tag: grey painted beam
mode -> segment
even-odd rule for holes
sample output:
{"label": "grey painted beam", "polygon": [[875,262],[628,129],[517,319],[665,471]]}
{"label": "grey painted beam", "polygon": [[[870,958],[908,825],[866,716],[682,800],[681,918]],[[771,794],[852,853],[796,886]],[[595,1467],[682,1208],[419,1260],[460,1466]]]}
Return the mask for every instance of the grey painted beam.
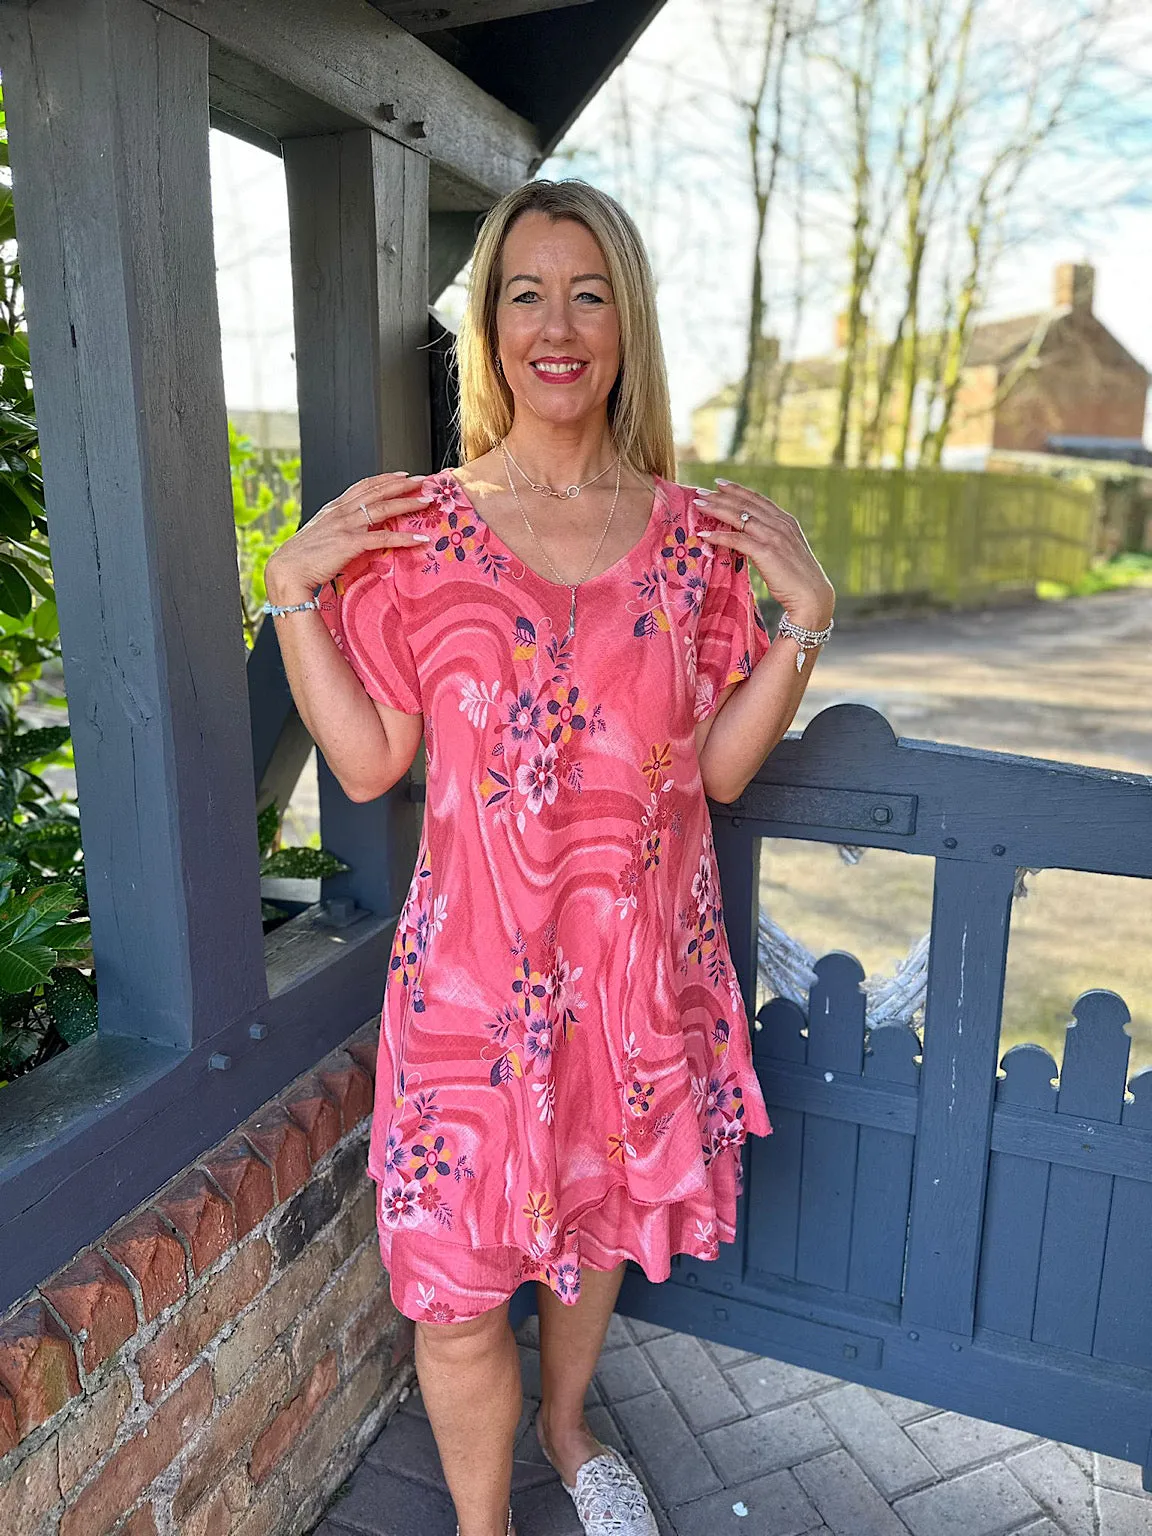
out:
{"label": "grey painted beam", "polygon": [[[417,472],[430,461],[427,283],[427,159],[368,129],[344,133],[285,141],[294,291],[304,515],[310,515],[357,480],[392,468]],[[421,814],[402,781],[387,795],[366,804],[349,803],[321,757],[319,767],[322,844],[354,867],[325,883],[325,897],[353,896],[359,905],[388,916],[399,911],[413,868]]]}
{"label": "grey painted beam", "polygon": [[209,191],[207,45],[203,33],[131,0],[48,0],[0,11],[5,94],[53,557],[93,927],[102,1030],[187,1047],[257,1005],[265,995],[245,666],[231,501]]}
{"label": "grey painted beam", "polygon": [[448,4],[432,6],[425,0],[369,0],[378,10],[417,35],[563,8],[588,4],[591,0],[449,0]]}
{"label": "grey painted beam", "polygon": [[429,302],[433,305],[470,259],[483,213],[472,210],[465,211],[432,211],[429,216],[429,265],[428,292]]}
{"label": "grey painted beam", "polygon": [[989,1143],[990,1139],[1014,870],[1004,865],[984,866],[937,860],[932,917],[932,930],[923,1036],[924,1040],[909,1228],[903,1322],[972,1336]]}
{"label": "grey painted beam", "polygon": [[211,74],[223,87],[213,104],[279,139],[359,124],[374,127],[450,171],[476,190],[479,207],[525,180],[539,159],[540,149],[535,129],[403,29],[361,0],[244,0],[156,0],[156,8],[195,26],[213,40]]}

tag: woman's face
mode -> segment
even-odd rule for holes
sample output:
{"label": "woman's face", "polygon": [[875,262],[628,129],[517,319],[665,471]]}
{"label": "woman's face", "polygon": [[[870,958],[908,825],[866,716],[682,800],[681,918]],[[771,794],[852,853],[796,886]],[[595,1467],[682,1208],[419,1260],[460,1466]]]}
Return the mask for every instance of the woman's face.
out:
{"label": "woman's face", "polygon": [[621,367],[619,318],[603,255],[597,240],[583,224],[569,219],[555,220],[535,209],[520,215],[505,236],[496,313],[498,349],[505,377],[514,397],[517,414],[525,412],[555,424],[574,423],[602,410]]}

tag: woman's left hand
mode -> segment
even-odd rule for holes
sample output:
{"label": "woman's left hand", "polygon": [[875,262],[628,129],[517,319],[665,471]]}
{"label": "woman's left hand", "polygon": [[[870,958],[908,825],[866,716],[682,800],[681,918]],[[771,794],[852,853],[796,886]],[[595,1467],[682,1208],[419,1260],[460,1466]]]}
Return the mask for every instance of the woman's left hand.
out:
{"label": "woman's left hand", "polygon": [[835,591],[808,544],[797,519],[762,494],[733,482],[716,480],[717,490],[698,494],[694,504],[726,526],[714,531],[700,530],[700,537],[715,545],[725,545],[745,555],[755,565],[771,594],[794,623],[816,631],[825,628],[833,616]]}

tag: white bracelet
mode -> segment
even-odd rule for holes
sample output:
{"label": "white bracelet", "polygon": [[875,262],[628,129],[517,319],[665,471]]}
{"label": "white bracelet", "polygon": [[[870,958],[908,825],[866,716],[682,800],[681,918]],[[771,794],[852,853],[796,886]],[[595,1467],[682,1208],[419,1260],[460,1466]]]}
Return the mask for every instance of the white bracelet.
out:
{"label": "white bracelet", "polygon": [[799,647],[796,662],[797,673],[802,671],[808,650],[814,650],[826,642],[834,626],[834,621],[830,619],[828,625],[822,630],[812,630],[796,624],[784,613],[779,620],[777,634],[791,637]]}
{"label": "white bracelet", "polygon": [[275,616],[310,609],[320,609],[320,600],[316,598],[294,605],[278,606],[266,601],[263,605],[261,612]]}

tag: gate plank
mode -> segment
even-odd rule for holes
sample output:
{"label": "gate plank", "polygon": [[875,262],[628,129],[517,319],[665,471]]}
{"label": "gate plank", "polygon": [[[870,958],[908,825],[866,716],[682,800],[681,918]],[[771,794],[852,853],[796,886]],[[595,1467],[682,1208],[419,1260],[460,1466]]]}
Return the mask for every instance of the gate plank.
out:
{"label": "gate plank", "polygon": [[[847,1289],[855,1192],[859,1126],[853,1123],[809,1113],[804,1120],[796,1278],[834,1290]],[[807,1064],[829,1076],[844,1075],[859,1079],[863,1060],[865,999],[859,985],[865,974],[858,960],[850,954],[834,952],[814,962],[816,978],[809,995]]]}
{"label": "gate plank", "polygon": [[[863,1125],[860,1129],[848,1289],[854,1294],[898,1304],[903,1284],[914,1144],[913,1135]],[[904,1025],[884,1025],[869,1031],[863,1074],[865,1084],[896,1084],[918,1088],[920,1042],[914,1030]]]}
{"label": "gate plank", "polygon": [[[1050,1175],[1033,1333],[1034,1341],[1087,1354],[1092,1352],[1114,1182],[1112,1175],[1054,1165]],[[1082,1118],[1118,1123],[1122,1114],[1130,1040],[1124,1028],[1131,1016],[1122,999],[1112,992],[1097,989],[1083,994],[1072,1008],[1076,1023],[1068,1028],[1056,1111],[1058,1117]]]}
{"label": "gate plank", "polygon": [[903,1321],[970,1336],[972,1331],[1010,914],[1015,870],[1004,862],[981,865],[937,857],[936,865],[920,1091]]}
{"label": "gate plank", "polygon": [[749,1208],[755,1207],[755,1218],[747,1226],[747,1261],[749,1268],[764,1274],[795,1278],[801,1188],[803,1113],[775,1107],[771,1097],[771,1067],[776,1060],[801,1064],[806,1060],[805,1013],[793,1002],[777,997],[764,1005],[757,1018],[761,1028],[753,1036],[754,1059],[775,1132],[767,1139],[753,1138],[750,1150]]}
{"label": "gate plank", "polygon": [[[1093,1351],[1098,1358],[1134,1365],[1146,1366],[1152,1354],[1152,1183],[1119,1178],[1115,1182]],[[1123,1108],[1123,1125],[1152,1130],[1152,1068],[1146,1068],[1131,1079],[1130,1088],[1135,1100]]]}
{"label": "gate plank", "polygon": [[[1026,1339],[1031,1338],[1041,1255],[1050,1168],[1049,1162],[995,1151],[990,1164],[977,1298],[977,1321],[983,1326]],[[1055,1114],[1057,1063],[1047,1051],[1030,1043],[1009,1050],[1001,1062],[1006,1076],[997,1085],[996,1101]]]}

